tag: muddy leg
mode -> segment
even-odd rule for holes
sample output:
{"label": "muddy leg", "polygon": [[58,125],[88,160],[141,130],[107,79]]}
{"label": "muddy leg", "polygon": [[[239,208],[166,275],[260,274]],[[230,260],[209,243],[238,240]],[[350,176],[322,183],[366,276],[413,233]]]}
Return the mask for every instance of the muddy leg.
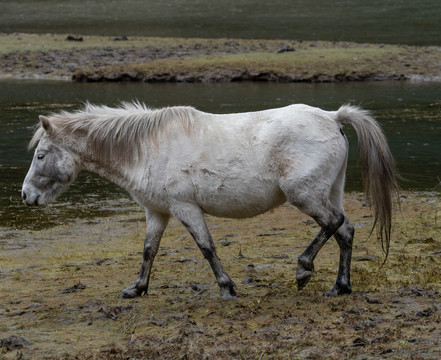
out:
{"label": "muddy leg", "polygon": [[340,226],[343,222],[343,215],[339,215],[331,212],[327,216],[319,218],[315,218],[317,222],[321,227],[321,230],[317,236],[299,257],[296,278],[299,291],[308,283],[312,275],[314,268],[313,262],[317,254],[322,247]]}
{"label": "muddy leg", "polygon": [[181,204],[173,209],[173,213],[182,223],[187,229],[194,239],[203,255],[208,261],[213,271],[220,288],[221,296],[224,299],[235,299],[236,293],[234,289],[235,285],[224,269],[216,253],[214,243],[206,225],[201,209],[196,206],[188,204]]}
{"label": "muddy leg", "polygon": [[143,258],[142,264],[139,273],[138,277],[132,285],[124,289],[120,297],[125,298],[132,298],[140,296],[144,293],[147,293],[150,274],[154,258],[158,251],[161,238],[169,220],[169,216],[153,212],[147,211],[146,216],[147,225],[146,234],[144,245]]}
{"label": "muddy leg", "polygon": [[325,293],[330,296],[336,296],[345,294],[349,294],[353,291],[350,282],[350,272],[352,252],[352,247],[354,231],[354,228],[347,217],[345,215],[345,220],[343,224],[337,231],[334,235],[337,241],[340,248],[340,258],[338,275],[334,288]]}

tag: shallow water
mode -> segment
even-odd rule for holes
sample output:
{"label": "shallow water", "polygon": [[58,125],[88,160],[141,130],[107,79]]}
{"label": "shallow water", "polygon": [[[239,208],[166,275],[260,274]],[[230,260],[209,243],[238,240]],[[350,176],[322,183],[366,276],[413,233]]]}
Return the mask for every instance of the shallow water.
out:
{"label": "shallow water", "polygon": [[[132,203],[124,191],[102,179],[87,173],[82,174],[76,182],[56,203],[45,209],[29,209],[21,203],[20,189],[32,157],[32,152],[28,152],[26,148],[39,114],[45,114],[62,109],[71,110],[80,107],[82,102],[87,100],[94,103],[115,105],[124,100],[138,99],[153,107],[173,105],[191,105],[205,111],[221,113],[249,111],[282,106],[293,103],[305,103],[333,111],[343,103],[350,102],[373,111],[384,128],[401,174],[404,178],[400,185],[406,190],[440,190],[441,166],[441,83],[382,82],[327,84],[273,84],[263,83],[201,84],[145,84],[141,83],[99,84],[84,84],[57,82],[2,81],[0,88],[0,227],[44,227],[80,217],[86,218],[123,211]],[[356,138],[350,129],[345,131],[350,139],[350,155],[346,187],[348,191],[361,190],[361,177],[358,162]]]}
{"label": "shallow water", "polygon": [[322,0],[307,1],[297,0],[288,1],[284,0],[246,0],[234,1],[173,0],[163,1],[143,0],[109,1],[90,0],[82,2],[80,7],[78,1],[34,0],[8,1],[1,0],[0,5],[0,32],[59,33],[118,35],[137,35],[171,37],[215,37],[318,40],[425,45],[441,45],[441,7],[438,0],[423,0],[419,1],[405,0],[396,1],[366,0],[351,1],[347,0],[330,1]]}

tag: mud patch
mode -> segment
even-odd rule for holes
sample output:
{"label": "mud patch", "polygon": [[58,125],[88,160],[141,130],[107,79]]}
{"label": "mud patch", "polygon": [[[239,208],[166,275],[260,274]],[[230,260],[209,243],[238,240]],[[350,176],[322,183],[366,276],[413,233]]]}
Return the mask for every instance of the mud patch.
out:
{"label": "mud patch", "polygon": [[2,351],[7,352],[14,350],[23,348],[25,346],[29,346],[33,344],[22,337],[21,337],[13,335],[7,338],[4,338],[0,339],[0,349],[2,349]]}
{"label": "mud patch", "polygon": [[[439,194],[418,194],[408,193],[395,219],[389,260],[381,267],[383,256],[380,243],[369,236],[369,225],[356,230],[352,271],[353,294],[334,298],[322,296],[333,286],[337,275],[339,251],[336,243],[331,241],[323,247],[315,261],[315,272],[309,284],[299,293],[295,282],[296,256],[304,250],[319,229],[312,224],[306,225],[308,218],[288,205],[253,219],[235,220],[206,217],[217,246],[217,252],[226,270],[237,285],[238,301],[222,301],[211,269],[182,225],[172,218],[162,241],[160,251],[155,260],[148,295],[134,299],[119,299],[120,292],[136,279],[142,256],[144,226],[129,218],[140,219],[140,213],[116,214],[110,223],[107,218],[73,223],[31,233],[28,247],[1,254],[2,271],[8,275],[0,279],[0,339],[4,340],[0,351],[2,359],[244,359],[285,359],[289,358],[330,359],[441,359],[441,258],[432,254],[441,248],[440,225],[436,218],[439,207]],[[370,211],[362,194],[345,195],[345,209],[352,222],[363,221]],[[41,241],[54,237],[58,241]]]}
{"label": "mud patch", "polygon": [[78,292],[85,289],[87,287],[84,284],[78,283],[70,287],[66,288],[62,290],[61,291],[62,294],[68,294]]}

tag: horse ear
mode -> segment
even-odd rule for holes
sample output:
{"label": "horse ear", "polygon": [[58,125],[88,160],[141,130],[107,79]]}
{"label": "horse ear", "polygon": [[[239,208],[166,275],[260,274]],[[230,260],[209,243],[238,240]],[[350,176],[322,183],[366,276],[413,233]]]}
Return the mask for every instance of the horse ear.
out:
{"label": "horse ear", "polygon": [[42,128],[49,134],[51,134],[53,131],[53,126],[48,118],[42,115],[40,115],[39,118]]}

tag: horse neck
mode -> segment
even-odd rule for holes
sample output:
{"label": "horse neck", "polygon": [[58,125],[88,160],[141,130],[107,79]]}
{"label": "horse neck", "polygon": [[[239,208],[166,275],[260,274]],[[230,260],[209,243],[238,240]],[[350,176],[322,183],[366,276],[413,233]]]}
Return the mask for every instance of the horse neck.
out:
{"label": "horse neck", "polygon": [[103,165],[93,161],[87,161],[87,160],[83,162],[83,169],[97,174],[121,186],[124,184],[123,170],[116,166],[103,166]]}
{"label": "horse neck", "polygon": [[[76,140],[76,145],[71,150],[79,156],[81,162],[80,166],[82,170],[86,170],[97,174],[105,178],[129,191],[130,189],[129,183],[127,176],[130,166],[119,161],[103,161],[95,156],[96,155],[89,145],[87,145],[87,140],[82,138]],[[108,149],[109,153],[112,149]]]}

